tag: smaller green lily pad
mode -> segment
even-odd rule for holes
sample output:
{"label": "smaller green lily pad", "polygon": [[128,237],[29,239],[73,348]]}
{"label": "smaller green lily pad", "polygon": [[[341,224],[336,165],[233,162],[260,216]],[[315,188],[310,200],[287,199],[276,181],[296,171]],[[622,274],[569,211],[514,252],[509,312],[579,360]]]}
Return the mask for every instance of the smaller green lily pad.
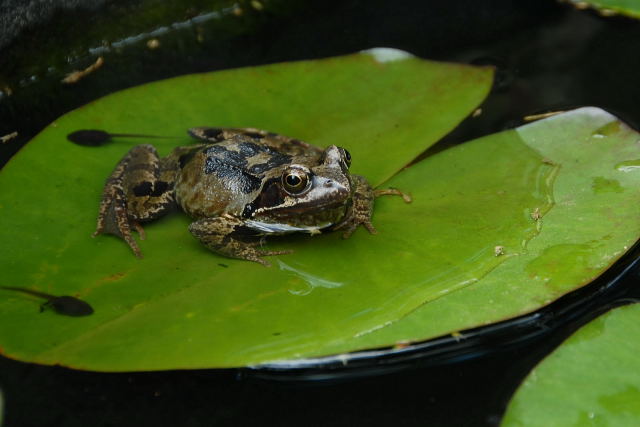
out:
{"label": "smaller green lily pad", "polygon": [[600,14],[604,16],[623,15],[638,19],[640,19],[640,0],[565,0],[569,3],[580,9],[591,8],[596,9]]}
{"label": "smaller green lily pad", "polygon": [[[441,174],[433,165],[439,163],[439,156],[465,157],[468,169],[477,163],[493,169],[506,168],[505,181],[501,183],[484,176],[481,168],[466,179],[482,179],[485,189],[510,193],[513,181],[531,177],[517,162],[522,159],[522,153],[507,154],[506,150],[523,145],[537,154],[539,161],[554,169],[553,173],[542,176],[540,181],[547,184],[531,189],[532,193],[551,197],[551,207],[526,205],[513,206],[505,196],[503,203],[490,207],[480,198],[475,205],[478,212],[500,224],[504,210],[522,209],[522,215],[536,225],[538,234],[518,247],[512,247],[503,240],[495,240],[494,246],[503,246],[502,262],[484,275],[469,275],[476,281],[473,285],[435,298],[397,321],[355,338],[348,345],[366,348],[382,347],[390,344],[421,341],[523,315],[545,306],[560,297],[591,282],[622,256],[640,238],[640,134],[603,110],[591,107],[585,107],[522,126],[514,130],[488,136],[441,153],[415,166],[426,168],[422,177]],[[461,231],[462,227],[452,223],[451,241],[470,241],[476,234]],[[467,211],[458,209],[459,218],[482,224]],[[405,185],[402,172],[390,182],[394,185]],[[331,351],[338,354],[347,348],[337,342]],[[436,240],[443,230],[437,229],[430,236],[430,240]],[[439,239],[440,251],[447,244]],[[538,221],[532,220],[537,208]]]}
{"label": "smaller green lily pad", "polygon": [[502,423],[502,427],[521,426],[533,427],[600,426],[640,426],[640,335],[638,327],[640,323],[640,304],[635,304],[613,310],[584,326],[537,366],[532,371],[521,385],[509,405]]}

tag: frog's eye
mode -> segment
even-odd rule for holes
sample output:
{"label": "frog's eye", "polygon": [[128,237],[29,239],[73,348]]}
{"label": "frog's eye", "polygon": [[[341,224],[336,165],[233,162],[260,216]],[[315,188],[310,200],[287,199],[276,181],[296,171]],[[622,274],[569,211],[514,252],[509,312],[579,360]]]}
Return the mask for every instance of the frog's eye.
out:
{"label": "frog's eye", "polygon": [[351,156],[348,150],[344,149],[342,149],[343,153],[343,157],[348,168],[351,164]]}
{"label": "frog's eye", "polygon": [[298,195],[307,190],[309,182],[308,175],[305,171],[296,169],[291,169],[282,174],[282,184],[286,192],[293,195]]}

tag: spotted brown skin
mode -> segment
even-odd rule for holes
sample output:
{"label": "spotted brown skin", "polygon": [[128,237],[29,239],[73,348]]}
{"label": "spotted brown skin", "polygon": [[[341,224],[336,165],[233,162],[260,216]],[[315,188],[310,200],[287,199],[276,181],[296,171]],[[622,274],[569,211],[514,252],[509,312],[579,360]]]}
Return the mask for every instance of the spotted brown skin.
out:
{"label": "spotted brown skin", "polygon": [[189,227],[190,232],[209,249],[224,256],[257,262],[267,267],[271,264],[261,257],[292,252],[260,250],[259,246],[264,236],[301,232],[315,234],[341,228],[346,239],[361,224],[372,234],[376,233],[371,217],[375,197],[388,194],[402,196],[407,203],[412,200],[396,189],[372,190],[365,178],[348,173],[351,159],[347,151],[334,145],[322,149],[296,139],[253,128],[216,128],[202,127],[189,129],[189,134],[203,143],[177,148],[167,157],[160,158],[153,146],[147,144],[133,147],[118,164],[105,183],[95,235],[106,233],[117,235],[126,241],[137,257],[143,257],[131,232],[135,229],[144,240],[144,232],[141,224],[158,218],[178,207],[195,220]]}

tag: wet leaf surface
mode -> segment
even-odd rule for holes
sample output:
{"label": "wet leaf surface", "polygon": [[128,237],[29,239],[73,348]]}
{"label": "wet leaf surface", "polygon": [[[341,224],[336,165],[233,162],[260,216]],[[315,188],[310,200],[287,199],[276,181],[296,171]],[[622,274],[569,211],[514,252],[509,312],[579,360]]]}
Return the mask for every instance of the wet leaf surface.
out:
{"label": "wet leaf surface", "polygon": [[[443,226],[436,217],[419,225],[438,198],[429,189],[448,192],[447,182],[418,174],[409,181],[396,183],[417,199],[412,205],[390,197],[379,200],[374,221],[381,234],[372,236],[361,230],[346,242],[336,233],[311,238],[300,236],[269,242],[269,247],[294,249],[297,253],[273,259],[275,266],[268,269],[253,263],[223,258],[209,252],[187,233],[188,217],[176,214],[146,226],[147,240],[140,243],[145,259],[137,260],[123,242],[109,235],[91,239],[102,185],[116,163],[137,140],[122,138],[104,147],[84,147],[69,143],[64,136],[78,129],[103,129],[113,133],[135,133],[176,136],[175,140],[153,140],[162,155],[174,147],[191,143],[184,130],[196,126],[260,127],[325,146],[334,143],[348,148],[353,157],[353,172],[366,176],[374,186],[384,182],[468,115],[485,98],[492,81],[491,69],[424,61],[378,50],[375,55],[364,54],[187,76],[137,87],[104,98],[60,118],[28,144],[0,173],[0,212],[4,226],[0,232],[5,285],[79,297],[96,309],[93,315],[78,320],[39,311],[34,300],[4,292],[0,300],[0,346],[5,355],[27,361],[109,371],[241,366],[277,359],[322,354],[328,343],[343,342],[402,316],[433,295],[469,285],[469,278],[492,269],[500,260],[486,255],[487,245],[502,228],[491,225],[470,244],[452,243],[452,251],[436,251],[437,241],[425,245],[433,227]],[[540,162],[536,154],[524,146],[513,148],[524,157],[517,163],[534,169],[520,185],[545,186],[540,182],[553,168]],[[505,211],[500,215],[513,234],[503,240],[513,243],[531,237],[532,225],[518,213]],[[515,204],[542,205],[546,199],[543,193],[513,192]],[[450,268],[458,255],[473,261],[468,269]],[[442,175],[463,184],[459,174],[442,164]],[[426,256],[439,252],[437,263],[423,263]],[[443,206],[440,221],[451,221],[450,212]],[[495,204],[495,194],[485,196]]]}
{"label": "wet leaf surface", "polygon": [[640,319],[640,304],[615,309],[584,326],[568,339],[556,350],[533,369],[516,393],[509,405],[502,426],[570,426],[601,425],[634,426],[640,424],[640,362],[637,356],[640,351],[640,343],[637,332]]}

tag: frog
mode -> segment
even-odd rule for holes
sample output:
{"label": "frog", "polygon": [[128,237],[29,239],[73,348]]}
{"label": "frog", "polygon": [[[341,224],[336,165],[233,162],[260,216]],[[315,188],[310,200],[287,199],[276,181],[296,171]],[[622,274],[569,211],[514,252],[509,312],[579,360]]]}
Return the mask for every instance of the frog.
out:
{"label": "frog", "polygon": [[206,248],[222,256],[256,262],[267,267],[272,264],[263,257],[290,254],[292,250],[262,250],[265,237],[295,233],[317,234],[338,230],[347,238],[361,225],[371,234],[378,233],[371,221],[375,198],[385,195],[397,195],[409,204],[412,197],[395,188],[373,189],[364,176],[350,174],[351,154],[345,149],[333,144],[323,149],[302,140],[255,128],[195,127],[188,130],[188,134],[199,142],[190,145],[177,147],[167,156],[161,158],[153,144],[136,145],[122,158],[106,181],[101,198],[96,229],[93,235],[112,234],[122,238],[138,258],[144,257],[132,233],[137,231],[140,241],[145,239],[143,224],[157,219],[175,210],[181,210],[193,219],[188,229]]}

